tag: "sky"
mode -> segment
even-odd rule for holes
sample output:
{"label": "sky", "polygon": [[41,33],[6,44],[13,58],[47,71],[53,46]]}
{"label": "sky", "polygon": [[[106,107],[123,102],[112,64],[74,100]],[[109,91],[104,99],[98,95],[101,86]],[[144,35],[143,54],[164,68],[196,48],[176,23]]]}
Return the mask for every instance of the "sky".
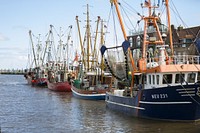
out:
{"label": "sky", "polygon": [[[67,28],[69,25],[73,25],[74,28],[76,28],[75,16],[79,15],[79,18],[83,23],[85,19],[85,15],[83,13],[87,11],[85,5],[88,4],[90,5],[91,16],[91,20],[95,20],[99,16],[107,20],[109,15],[110,9],[110,0],[0,0],[0,69],[24,69],[27,67],[28,53],[30,45],[30,38],[28,33],[30,29],[36,36],[40,34],[44,35],[48,32],[50,23],[51,24],[58,29],[61,27]],[[200,4],[200,0],[173,0],[173,3],[178,11],[182,19],[187,26],[192,27],[200,25],[200,10],[199,6]],[[120,0],[128,3],[140,12],[141,10],[139,7],[142,0]],[[176,18],[172,19],[172,23],[179,27],[181,21]],[[81,24],[81,30],[85,29]]]}

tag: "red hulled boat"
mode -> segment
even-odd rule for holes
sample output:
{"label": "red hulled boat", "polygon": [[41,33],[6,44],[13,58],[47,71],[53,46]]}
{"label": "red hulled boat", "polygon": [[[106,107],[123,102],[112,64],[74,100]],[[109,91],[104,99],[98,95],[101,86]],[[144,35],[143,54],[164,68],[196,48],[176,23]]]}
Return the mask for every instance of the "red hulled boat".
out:
{"label": "red hulled boat", "polygon": [[49,89],[53,91],[64,92],[71,92],[71,87],[70,82],[67,81],[63,82],[57,82],[53,83],[48,81],[47,84]]}

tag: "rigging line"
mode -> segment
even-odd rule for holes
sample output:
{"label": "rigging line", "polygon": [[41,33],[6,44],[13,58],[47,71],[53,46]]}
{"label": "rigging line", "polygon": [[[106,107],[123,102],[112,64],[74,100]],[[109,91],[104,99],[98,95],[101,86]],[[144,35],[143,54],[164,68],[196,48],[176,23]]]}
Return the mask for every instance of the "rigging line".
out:
{"label": "rigging line", "polygon": [[114,32],[114,36],[115,40],[114,38],[116,45],[115,43],[116,47],[118,43],[117,35],[116,28],[115,16],[114,12],[115,13],[113,8],[112,13],[113,18]]}
{"label": "rigging line", "polygon": [[[139,25],[138,23],[136,23],[136,26],[135,26],[131,22],[130,18],[128,16],[124,9],[124,11],[126,15],[129,20],[129,21],[134,30],[135,30],[135,33],[138,33],[139,34],[139,32],[136,30],[137,28],[136,27],[137,27],[137,25]],[[122,0],[124,3],[128,5],[128,7],[124,5],[124,7],[125,7],[130,10],[132,9],[129,9],[129,8],[133,8],[127,3],[124,0]],[[140,18],[143,17],[140,13],[136,11],[135,9],[133,9],[139,17],[140,16]],[[138,20],[137,22],[139,22]],[[134,15],[131,15],[134,16]],[[141,2],[142,3],[142,1]],[[128,8],[128,7],[130,7]],[[131,13],[129,12],[131,14]],[[128,12],[128,11],[127,11]]]}
{"label": "rigging line", "polygon": [[[173,2],[172,0],[172,4],[175,9],[176,10],[175,11],[171,8],[172,7],[169,7],[173,10],[171,11],[174,11],[174,13],[176,11],[177,14],[179,18],[185,27],[189,27],[183,20],[180,15]],[[196,36],[194,32],[191,30],[186,30],[186,31],[189,35],[189,32],[193,34],[195,36]]]}
{"label": "rigging line", "polygon": [[140,37],[140,42],[143,43],[143,36],[140,31],[142,31],[139,29],[143,29],[142,28],[139,23],[139,20],[136,24],[136,27],[138,27],[138,30],[136,30],[136,35]]}
{"label": "rigging line", "polygon": [[[200,33],[200,27],[199,29],[194,40],[192,41],[194,45],[195,43],[196,44],[197,39]],[[195,45],[195,49],[198,54],[200,54],[196,45]],[[191,46],[191,45],[190,44],[190,46]]]}
{"label": "rigging line", "polygon": [[[188,27],[187,24],[183,21],[183,19],[181,18],[181,15],[179,13],[173,2],[173,1],[171,1],[172,2],[172,5],[174,7],[175,11],[173,9],[171,6],[169,6],[171,10],[173,10],[174,12],[178,15],[179,18],[186,27]],[[175,12],[176,11],[176,12]]]}
{"label": "rigging line", "polygon": [[[189,27],[183,20],[177,10],[176,10],[178,14],[177,14],[179,18],[185,27]],[[185,31],[188,33],[186,34],[190,34],[190,33],[194,35],[195,37],[195,33],[190,29],[189,29]],[[171,10],[174,11],[175,15],[176,14],[174,10],[170,7]],[[176,9],[175,5],[174,8]]]}
{"label": "rigging line", "polygon": [[163,14],[164,16],[164,11],[166,10],[166,6],[162,6],[162,8],[160,8],[160,11],[159,14],[160,12],[160,16],[161,18]]}
{"label": "rigging line", "polygon": [[123,0],[122,0],[130,9],[131,11],[131,8],[133,12],[134,11],[137,15],[141,16],[142,15],[138,12],[137,11],[136,9],[135,9],[129,4]]}
{"label": "rigging line", "polygon": [[[175,19],[176,19],[177,24],[179,24],[180,25],[180,22],[178,22],[178,18],[180,19],[179,17],[177,17],[178,16],[174,9],[170,7],[171,11],[175,14]],[[177,16],[176,15],[177,15]],[[180,21],[181,21],[181,20]],[[183,23],[183,22],[182,22]]]}
{"label": "rigging line", "polygon": [[199,29],[193,42],[197,42],[196,41],[200,33],[200,27]]}
{"label": "rigging line", "polygon": [[111,16],[112,11],[112,7],[111,6],[110,10],[107,22],[106,24],[107,26],[104,38],[104,41],[106,41],[106,36],[107,38],[106,33],[108,33],[108,29]]}
{"label": "rigging line", "polygon": [[[113,10],[113,19],[114,27],[114,31],[115,35],[114,36],[116,40],[115,39],[116,43],[115,41],[116,45],[115,43],[116,47],[118,44],[118,39],[116,27],[115,16],[116,15],[117,17],[116,12],[115,13],[113,9],[112,12]],[[118,54],[117,55],[119,61],[120,59],[119,50],[117,48],[117,52]],[[118,4],[119,4],[119,3],[118,2]]]}
{"label": "rigging line", "polygon": [[[64,35],[61,34],[60,36],[60,32],[59,34],[54,26],[53,27],[53,28],[56,33],[58,37],[62,37]],[[61,28],[61,27],[60,26],[60,28]]]}
{"label": "rigging line", "polygon": [[[57,58],[56,49],[54,38],[53,33],[52,31],[51,42],[50,40],[52,48],[52,52],[54,53],[55,62],[57,62]],[[53,56],[51,54],[52,58],[53,60]]]}
{"label": "rigging line", "polygon": [[70,30],[71,25],[69,26],[68,27],[63,33],[63,35],[67,34],[68,30]]}
{"label": "rigging line", "polygon": [[167,85],[170,86],[171,86],[168,82],[166,77],[163,75],[163,78]]}
{"label": "rigging line", "polygon": [[[120,6],[123,11],[122,14],[124,11],[124,13],[128,19],[131,25],[136,32],[136,29],[131,21],[131,20],[128,16],[128,15],[123,7],[124,6]],[[132,29],[127,25],[126,21],[125,24],[130,31]],[[124,20],[125,20],[124,17],[125,16],[122,16]],[[120,3],[120,5],[121,5],[121,4]]]}
{"label": "rigging line", "polygon": [[128,25],[125,20],[125,18],[123,14],[125,14],[127,18],[128,18],[128,17],[125,12],[122,6],[121,5],[120,3],[121,10],[122,8],[121,14],[122,12],[122,17],[124,21],[124,23],[129,30],[131,30],[131,29]]}

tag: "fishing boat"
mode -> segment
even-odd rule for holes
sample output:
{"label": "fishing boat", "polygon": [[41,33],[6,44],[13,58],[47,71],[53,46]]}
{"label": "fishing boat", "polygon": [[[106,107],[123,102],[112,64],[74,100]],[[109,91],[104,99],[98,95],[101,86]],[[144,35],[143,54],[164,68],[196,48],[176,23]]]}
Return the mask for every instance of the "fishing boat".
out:
{"label": "fishing boat", "polygon": [[[62,64],[61,62],[61,65],[57,63],[55,67],[54,65],[52,65],[54,69],[49,69],[48,72],[48,78],[47,83],[48,89],[53,91],[60,92],[71,92],[71,85],[70,80],[72,76],[71,73],[70,74],[68,70],[67,72],[66,66],[61,66]],[[55,69],[56,66],[60,66],[58,67],[60,68]]]}
{"label": "fishing boat", "polygon": [[34,45],[32,36],[33,36],[32,32],[30,29],[29,33],[31,45],[32,49],[33,61],[30,59],[32,62],[29,69],[28,68],[24,76],[26,79],[29,85],[30,84],[34,86],[47,86],[47,72],[43,64],[43,61],[40,60],[42,48],[40,41],[40,34],[39,37],[36,39],[38,39],[37,50],[35,50],[35,46]]}
{"label": "fishing boat", "polygon": [[[200,120],[200,86],[199,81],[200,75],[200,60],[199,56],[193,55],[175,55],[173,51],[173,45],[171,33],[169,4],[168,0],[164,1],[166,6],[168,23],[168,28],[167,33],[162,33],[159,28],[160,18],[156,14],[154,9],[157,8],[157,5],[152,5],[151,0],[145,0],[145,4],[142,8],[147,8],[149,12],[147,16],[141,16],[144,22],[143,41],[142,40],[143,45],[140,50],[142,55],[134,56],[135,49],[131,49],[130,43],[127,38],[123,22],[120,13],[117,0],[111,0],[112,4],[115,5],[123,34],[125,40],[120,47],[110,48],[103,46],[101,48],[101,52],[105,59],[105,63],[110,69],[112,74],[115,79],[115,86],[112,86],[111,90],[106,93],[106,106],[110,109],[117,111],[133,116],[142,118],[172,121],[183,121],[187,122]],[[123,53],[124,62],[112,62],[109,55],[109,49],[121,49]],[[169,47],[165,42],[166,35],[169,35],[170,45]],[[123,76],[115,72],[122,71],[121,67],[125,69],[125,75]],[[148,29],[153,28],[156,34],[148,34]],[[167,48],[171,48],[171,52],[168,52]]]}
{"label": "fishing boat", "polygon": [[31,84],[33,86],[38,86],[42,87],[43,85],[43,87],[47,86],[47,72],[46,74],[44,68],[41,73],[41,69],[39,68],[35,68],[34,67],[33,72],[29,72],[29,73],[27,77],[28,84]]}
{"label": "fishing boat", "polygon": [[111,82],[112,77],[110,73],[105,71],[98,63],[96,47],[96,41],[98,30],[98,26],[100,19],[100,17],[98,17],[97,24],[95,39],[93,49],[91,49],[91,40],[89,13],[89,7],[87,4],[87,17],[86,34],[85,38],[87,46],[86,44],[85,48],[84,45],[86,43],[82,43],[82,39],[81,39],[78,16],[76,17],[78,30],[79,30],[79,36],[81,48],[81,55],[82,59],[79,61],[77,78],[75,78],[72,82],[72,90],[73,96],[77,97],[78,98],[90,100],[105,100],[106,91],[110,90],[109,89],[108,85],[109,86]]}
{"label": "fishing boat", "polygon": [[[50,78],[48,78],[48,83],[47,81],[48,89],[49,89],[53,91],[62,92],[71,92],[71,87],[70,78],[69,76],[67,80],[64,80],[64,73],[66,72],[64,72],[62,73],[55,78],[54,77]],[[52,72],[51,74],[48,75],[51,76],[49,75],[53,76]],[[62,76],[60,77],[58,79],[58,76]],[[49,72],[50,74],[50,71]]]}
{"label": "fishing boat", "polygon": [[[51,61],[49,58],[48,63],[48,80],[47,84],[48,88],[49,89],[53,91],[62,92],[71,92],[71,86],[70,79],[73,77],[72,70],[70,70],[69,64],[69,60],[68,51],[71,38],[71,34],[72,26],[69,26],[69,32],[67,38],[67,43],[65,44],[63,44],[63,42],[61,38],[63,37],[63,34],[58,34],[59,38],[59,44],[57,50],[58,50],[55,59],[57,59],[57,61]],[[51,34],[53,34],[52,30],[53,26],[51,24],[50,29],[50,33],[49,31],[50,36],[54,36]],[[51,56],[51,46],[50,44],[48,50],[49,55],[47,56]],[[53,40],[49,41],[48,39],[48,42],[53,42]],[[52,38],[54,37],[49,37]]]}

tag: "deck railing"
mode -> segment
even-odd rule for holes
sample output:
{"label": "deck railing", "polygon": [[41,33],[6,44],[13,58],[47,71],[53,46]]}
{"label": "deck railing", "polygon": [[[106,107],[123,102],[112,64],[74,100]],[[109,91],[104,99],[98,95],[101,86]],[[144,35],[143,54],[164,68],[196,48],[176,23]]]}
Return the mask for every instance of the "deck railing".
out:
{"label": "deck railing", "polygon": [[147,58],[147,64],[149,63],[151,64],[157,62],[157,65],[151,67],[154,67],[160,64],[166,63],[167,64],[200,64],[200,56],[192,55],[174,55],[176,56],[171,57],[173,56],[170,56],[167,58],[166,59],[162,57],[155,57]]}
{"label": "deck railing", "polygon": [[175,55],[177,56],[172,56],[174,57],[170,59],[172,59],[174,64],[199,64],[200,62],[200,56],[192,55]]}

